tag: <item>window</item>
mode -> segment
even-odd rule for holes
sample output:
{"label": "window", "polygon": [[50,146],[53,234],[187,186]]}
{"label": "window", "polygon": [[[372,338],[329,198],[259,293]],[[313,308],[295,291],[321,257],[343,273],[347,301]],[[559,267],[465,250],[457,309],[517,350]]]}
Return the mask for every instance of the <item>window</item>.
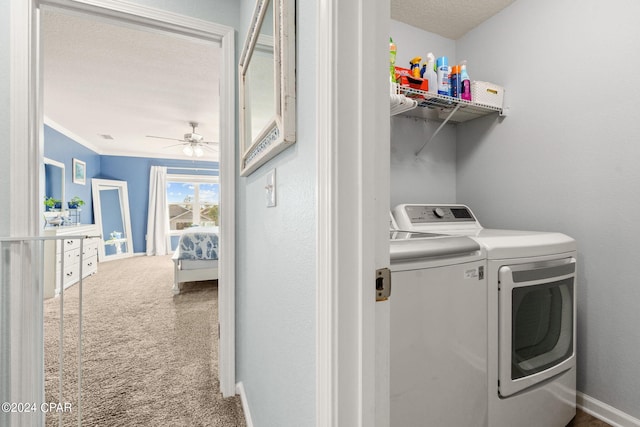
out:
{"label": "window", "polygon": [[219,190],[218,177],[167,175],[167,197],[170,225],[170,231],[179,231],[194,226],[218,226],[219,206]]}

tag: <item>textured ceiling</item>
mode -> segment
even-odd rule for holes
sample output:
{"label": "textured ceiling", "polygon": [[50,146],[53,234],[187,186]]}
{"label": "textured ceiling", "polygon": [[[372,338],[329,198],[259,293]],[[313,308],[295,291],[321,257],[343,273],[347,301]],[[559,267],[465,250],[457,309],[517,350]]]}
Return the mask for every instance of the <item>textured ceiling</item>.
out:
{"label": "textured ceiling", "polygon": [[[68,131],[80,141],[102,154],[176,158],[188,158],[181,152],[182,146],[167,147],[180,142],[147,138],[148,134],[180,139],[191,130],[188,122],[193,121],[200,123],[197,131],[208,141],[219,141],[219,99],[218,94],[220,47],[211,43],[182,37],[171,37],[161,33],[116,25],[110,22],[81,15],[74,15],[47,9],[43,15],[42,25],[44,70],[44,106],[45,122]],[[207,151],[202,160],[217,160],[217,154]],[[112,140],[103,139],[102,135],[111,135]]]}
{"label": "textured ceiling", "polygon": [[450,39],[456,40],[481,23],[511,4],[515,0],[481,0],[477,1],[469,0],[391,0],[391,17],[396,20]]}

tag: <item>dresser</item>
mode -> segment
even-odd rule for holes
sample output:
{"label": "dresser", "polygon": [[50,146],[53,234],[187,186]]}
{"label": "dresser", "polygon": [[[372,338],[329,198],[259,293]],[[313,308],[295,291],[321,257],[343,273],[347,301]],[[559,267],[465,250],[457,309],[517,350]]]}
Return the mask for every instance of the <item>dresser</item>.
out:
{"label": "dresser", "polygon": [[[65,289],[79,281],[80,277],[80,239],[62,239],[62,248],[59,240],[44,241],[44,298],[50,298],[59,294],[61,287],[60,273],[62,268],[62,262],[64,258],[64,265],[63,280]],[[82,251],[82,274],[83,278],[96,273],[98,265],[97,258],[99,238],[84,239]],[[92,224],[79,224],[81,225],[45,228],[43,236],[56,236],[60,237],[71,236],[99,236],[98,227]]]}

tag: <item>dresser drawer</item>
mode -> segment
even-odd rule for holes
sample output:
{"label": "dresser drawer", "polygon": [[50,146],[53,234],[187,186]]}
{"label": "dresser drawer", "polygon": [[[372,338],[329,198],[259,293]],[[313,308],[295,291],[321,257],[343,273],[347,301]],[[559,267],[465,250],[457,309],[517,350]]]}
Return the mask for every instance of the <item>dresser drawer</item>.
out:
{"label": "dresser drawer", "polygon": [[[65,287],[78,281],[79,279],[79,264],[77,263],[72,265],[65,265],[63,277]],[[56,283],[60,284],[59,283],[60,268],[56,269]]]}
{"label": "dresser drawer", "polygon": [[97,270],[98,263],[97,260],[97,255],[95,255],[83,259],[83,277],[87,277],[89,275],[94,274]]}
{"label": "dresser drawer", "polygon": [[72,250],[80,247],[80,240],[76,239],[65,239],[63,242],[63,251]]}
{"label": "dresser drawer", "polygon": [[[77,249],[73,249],[65,251],[63,255],[64,258],[65,270],[68,265],[77,264],[79,260],[80,254],[80,248],[75,248]],[[58,265],[62,264],[61,263],[61,259],[59,256],[58,261]]]}
{"label": "dresser drawer", "polygon": [[83,256],[85,259],[92,256],[97,256],[98,250],[98,243],[96,239],[92,239],[85,241],[83,248]]}

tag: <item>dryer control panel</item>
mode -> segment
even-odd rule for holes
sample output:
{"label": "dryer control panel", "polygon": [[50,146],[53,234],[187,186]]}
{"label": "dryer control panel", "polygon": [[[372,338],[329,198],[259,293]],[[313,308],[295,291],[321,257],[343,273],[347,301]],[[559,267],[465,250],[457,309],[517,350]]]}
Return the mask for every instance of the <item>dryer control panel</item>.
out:
{"label": "dryer control panel", "polygon": [[415,226],[434,224],[443,224],[447,223],[460,224],[476,224],[477,221],[470,209],[466,206],[462,205],[418,205],[404,204],[396,207],[393,213],[400,229],[411,229]]}

